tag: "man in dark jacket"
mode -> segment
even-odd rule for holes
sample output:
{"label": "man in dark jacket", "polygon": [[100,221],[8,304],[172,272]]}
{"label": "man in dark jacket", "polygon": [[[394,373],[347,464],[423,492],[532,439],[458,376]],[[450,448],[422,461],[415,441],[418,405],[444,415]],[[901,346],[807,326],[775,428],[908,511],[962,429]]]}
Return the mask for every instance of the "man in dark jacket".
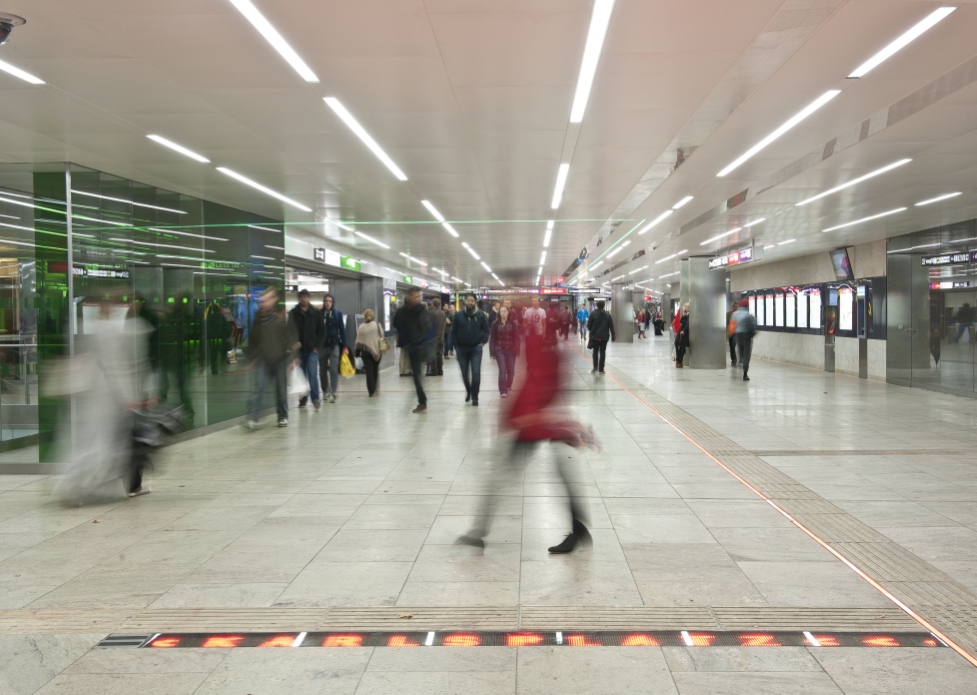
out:
{"label": "man in dark jacket", "polygon": [[[301,345],[299,352],[299,364],[305,373],[310,385],[310,395],[316,411],[321,407],[320,390],[320,384],[318,372],[319,360],[319,353],[325,337],[325,328],[322,313],[311,304],[309,291],[304,289],[298,293],[299,302],[290,312],[289,319],[293,325],[298,336],[298,340]],[[310,396],[306,396],[299,400],[299,407],[306,407]]]}
{"label": "man in dark jacket", "polygon": [[397,333],[397,345],[408,352],[413,378],[418,399],[418,405],[412,412],[421,413],[427,410],[427,400],[423,385],[423,366],[429,361],[433,337],[432,322],[426,305],[421,299],[421,289],[414,287],[409,290],[404,305],[400,307],[394,315],[393,326]]}
{"label": "man in dark jacket", "polygon": [[279,427],[286,427],[288,410],[287,397],[287,377],[288,363],[293,354],[299,347],[298,337],[292,324],[288,322],[284,312],[277,312],[278,294],[274,288],[268,287],[262,294],[259,301],[259,309],[250,332],[248,346],[250,355],[255,367],[255,386],[250,405],[249,429],[256,427],[264,393],[270,380],[274,380],[276,388],[276,402]]}
{"label": "man in dark jacket", "polygon": [[447,323],[446,314],[441,308],[441,300],[435,297],[432,301],[432,307],[429,311],[434,327],[434,341],[435,351],[431,360],[428,364],[427,376],[443,376],[444,347],[445,333]]}
{"label": "man in dark jacket", "polygon": [[336,403],[336,393],[339,377],[339,365],[342,354],[349,354],[345,324],[345,318],[341,312],[334,307],[334,297],[330,294],[325,294],[323,306],[324,338],[323,345],[319,352],[319,365],[323,396],[328,403]]}
{"label": "man in dark jacket", "polygon": [[467,394],[466,402],[470,401],[474,407],[479,405],[478,399],[480,384],[480,374],[483,345],[488,342],[490,336],[488,320],[484,312],[478,309],[476,296],[470,292],[465,299],[465,308],[454,315],[452,326],[452,335]]}
{"label": "man in dark jacket", "polygon": [[587,326],[592,344],[593,366],[592,373],[604,374],[607,341],[616,339],[612,318],[605,310],[605,302],[601,300],[596,302],[596,309],[590,317]]}

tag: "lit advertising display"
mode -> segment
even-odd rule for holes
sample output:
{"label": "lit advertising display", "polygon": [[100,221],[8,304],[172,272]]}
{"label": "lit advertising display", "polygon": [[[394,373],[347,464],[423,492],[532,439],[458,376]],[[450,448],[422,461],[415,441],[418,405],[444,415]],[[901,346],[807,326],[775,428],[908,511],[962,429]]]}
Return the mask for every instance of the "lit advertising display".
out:
{"label": "lit advertising display", "polygon": [[767,294],[765,297],[765,326],[774,327],[774,317],[775,313],[774,304],[774,294]]}
{"label": "lit advertising display", "polygon": [[785,326],[790,328],[795,327],[796,309],[796,297],[794,293],[788,290],[784,297],[785,303]]}
{"label": "lit advertising display", "polygon": [[802,291],[796,296],[797,304],[797,328],[808,328],[809,295],[807,291]]}
{"label": "lit advertising display", "polygon": [[808,325],[812,329],[821,329],[822,325],[821,317],[822,315],[822,298],[820,289],[811,289],[808,294],[809,304],[810,304],[809,313],[810,320]]}
{"label": "lit advertising display", "polygon": [[850,287],[841,287],[838,289],[839,309],[839,330],[846,331],[850,331],[854,330],[854,293]]}
{"label": "lit advertising display", "polygon": [[783,327],[785,324],[784,314],[785,304],[785,295],[781,292],[779,292],[774,295],[775,327]]}
{"label": "lit advertising display", "polygon": [[756,317],[756,312],[757,308],[756,303],[756,297],[751,295],[748,299],[748,309],[749,313]]}

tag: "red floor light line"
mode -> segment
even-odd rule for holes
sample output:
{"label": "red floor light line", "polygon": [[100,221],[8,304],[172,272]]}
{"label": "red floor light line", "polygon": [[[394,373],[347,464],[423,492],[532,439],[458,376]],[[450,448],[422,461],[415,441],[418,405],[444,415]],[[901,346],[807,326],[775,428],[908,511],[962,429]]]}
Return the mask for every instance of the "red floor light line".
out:
{"label": "red floor light line", "polygon": [[[605,374],[603,378],[609,379],[625,392],[631,395],[634,399],[652,412],[738,481],[771,506],[798,528],[851,569],[869,584],[949,647],[959,654],[975,667],[977,667],[977,659],[889,592],[885,588],[805,526],[794,518],[765,495],[729,468],[655,408],[643,400],[613,377]],[[588,363],[592,361],[571,344],[569,347]]]}

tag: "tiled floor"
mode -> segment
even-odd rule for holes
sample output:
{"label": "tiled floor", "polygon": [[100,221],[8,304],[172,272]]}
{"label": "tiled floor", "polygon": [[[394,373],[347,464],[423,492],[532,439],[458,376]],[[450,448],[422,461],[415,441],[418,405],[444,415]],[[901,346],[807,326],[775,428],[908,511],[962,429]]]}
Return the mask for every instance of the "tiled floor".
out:
{"label": "tiled floor", "polygon": [[[603,448],[599,453],[547,446],[524,471],[491,483],[487,473],[508,456],[500,431],[494,364],[486,360],[480,408],[467,407],[455,361],[447,362],[445,378],[429,378],[429,413],[412,416],[412,383],[387,369],[379,399],[368,399],[360,377],[342,384],[339,404],[293,412],[289,429],[229,430],[173,446],[161,455],[150,496],[97,507],[65,508],[51,498],[54,481],[46,476],[0,476],[0,609],[55,609],[95,613],[111,609],[360,606],[741,606],[886,608],[893,604],[611,380],[591,375],[573,335],[566,352],[571,368],[564,399],[567,410],[596,429]],[[0,693],[275,693],[279,692],[590,693],[977,692],[977,670],[949,649],[643,648],[560,649],[547,647],[414,650],[91,650],[105,632],[64,635],[0,634]],[[610,364],[977,592],[977,463],[972,455],[927,455],[932,449],[971,452],[977,444],[977,401],[769,363],[756,363],[746,385],[731,371],[674,370],[666,338],[610,348]],[[545,548],[563,538],[569,524],[556,473],[556,456],[572,467],[575,488],[585,497],[595,543],[591,551],[550,557]],[[500,495],[499,511],[484,553],[453,542],[471,526],[482,495]]]}

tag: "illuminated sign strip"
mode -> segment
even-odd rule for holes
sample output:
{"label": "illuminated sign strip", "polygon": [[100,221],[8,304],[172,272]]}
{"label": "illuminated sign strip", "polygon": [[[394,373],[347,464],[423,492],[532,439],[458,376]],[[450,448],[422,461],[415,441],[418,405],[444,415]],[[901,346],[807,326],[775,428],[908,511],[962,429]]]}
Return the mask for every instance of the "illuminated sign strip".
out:
{"label": "illuminated sign strip", "polygon": [[[537,646],[644,647],[679,646],[708,647],[803,647],[826,648],[835,647],[914,648],[947,646],[932,634],[919,632],[907,633],[795,631],[596,631],[524,631],[502,632],[462,631],[430,632],[420,631],[382,632],[226,633],[163,633],[148,637],[140,646],[144,648],[169,649],[176,648],[307,648],[318,647],[341,648],[376,647],[468,647],[491,646],[528,647]],[[101,646],[114,646],[118,640],[110,635]]]}
{"label": "illuminated sign strip", "polygon": [[754,249],[752,245],[747,247],[718,256],[710,260],[708,266],[710,270],[743,264],[754,260]]}

